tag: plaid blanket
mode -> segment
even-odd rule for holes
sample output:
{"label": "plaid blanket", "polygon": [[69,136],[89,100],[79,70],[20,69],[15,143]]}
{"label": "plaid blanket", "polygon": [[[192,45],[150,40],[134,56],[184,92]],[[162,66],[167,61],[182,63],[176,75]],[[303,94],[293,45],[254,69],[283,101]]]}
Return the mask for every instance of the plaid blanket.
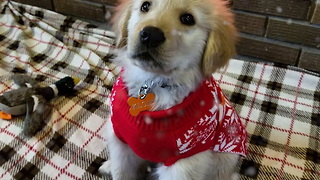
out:
{"label": "plaid blanket", "polygon": [[[5,1],[1,4],[0,13],[0,93],[17,88],[11,78],[12,74],[19,73],[24,73],[32,77],[42,85],[48,85],[66,76],[77,76],[82,80],[76,88],[76,94],[72,96],[58,97],[49,102],[53,110],[44,128],[33,137],[29,138],[22,135],[23,121],[24,117],[15,117],[11,120],[0,120],[0,179],[110,179],[110,177],[101,177],[97,171],[102,162],[108,158],[105,147],[104,126],[109,116],[109,100],[108,96],[114,80],[120,69],[109,61],[112,56],[114,33],[98,29],[94,26],[85,22],[66,17],[57,13],[30,6]],[[232,60],[227,68],[214,75],[224,91],[234,105],[249,133],[249,155],[240,162],[238,169],[241,179],[308,179],[313,180],[320,179],[320,80],[317,76],[302,72],[281,68],[266,64],[247,62],[239,60]]]}

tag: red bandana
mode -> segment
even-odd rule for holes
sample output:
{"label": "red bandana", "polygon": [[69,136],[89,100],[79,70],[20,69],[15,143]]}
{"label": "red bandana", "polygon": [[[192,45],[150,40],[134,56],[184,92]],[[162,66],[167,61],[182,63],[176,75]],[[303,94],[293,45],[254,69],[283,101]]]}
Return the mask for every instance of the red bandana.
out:
{"label": "red bandana", "polygon": [[169,109],[160,111],[146,111],[142,112],[137,116],[130,115],[129,111],[130,107],[127,103],[129,96],[123,80],[119,77],[113,88],[111,95],[112,106],[112,115],[111,119],[116,136],[122,141],[130,146],[133,151],[142,158],[150,161],[163,163],[167,166],[174,164],[177,160],[188,157],[200,152],[210,149],[216,152],[225,152],[238,154],[244,156],[247,154],[247,133],[237,113],[223,94],[220,88],[213,78],[204,81],[198,89],[183,100],[183,102]]}

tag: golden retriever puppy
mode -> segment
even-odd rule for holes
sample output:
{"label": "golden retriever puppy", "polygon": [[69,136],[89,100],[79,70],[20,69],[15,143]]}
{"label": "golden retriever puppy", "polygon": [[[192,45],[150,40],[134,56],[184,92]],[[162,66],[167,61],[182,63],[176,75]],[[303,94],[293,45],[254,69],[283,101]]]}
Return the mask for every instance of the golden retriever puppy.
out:
{"label": "golden retriever puppy", "polygon": [[228,9],[224,0],[121,0],[113,20],[114,26],[117,36],[117,44],[118,50],[115,62],[123,67],[122,71],[114,86],[110,96],[112,111],[107,133],[107,142],[110,159],[99,168],[101,173],[111,173],[114,180],[133,180],[138,178],[138,167],[146,161],[157,163],[157,167],[153,172],[153,178],[163,180],[228,180],[236,178],[235,168],[240,156],[246,156],[246,131],[242,125],[239,117],[213,78],[212,73],[226,65],[235,52],[236,30],[233,24],[233,17]]}

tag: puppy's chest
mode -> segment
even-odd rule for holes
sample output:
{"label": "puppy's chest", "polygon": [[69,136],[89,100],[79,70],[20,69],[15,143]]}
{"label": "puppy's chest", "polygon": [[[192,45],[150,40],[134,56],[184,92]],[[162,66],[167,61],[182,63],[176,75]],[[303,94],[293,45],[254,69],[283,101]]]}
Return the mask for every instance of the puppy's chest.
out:
{"label": "puppy's chest", "polygon": [[134,101],[136,106],[139,107],[144,107],[149,105],[149,103],[152,103],[150,107],[151,108],[143,108],[143,110],[148,110],[157,111],[159,110],[168,109],[182,102],[185,97],[190,93],[190,90],[187,90],[185,87],[176,85],[168,85],[167,83],[163,83],[149,82],[147,83],[145,82],[141,84],[143,85],[138,86],[136,85],[128,90],[129,94],[129,95],[133,100]]}
{"label": "puppy's chest", "polygon": [[150,161],[157,162],[172,162],[180,158],[192,155],[203,150],[218,148],[222,137],[231,142],[233,138],[238,139],[237,143],[243,142],[243,138],[239,138],[243,132],[239,119],[234,110],[226,101],[222,101],[217,89],[210,82],[205,82],[199,92],[193,93],[189,96],[180,104],[169,109],[158,111],[145,111],[136,116],[132,116],[128,112],[130,108],[127,104],[128,95],[125,89],[121,85],[121,79],[118,84],[114,87],[112,95],[112,121],[115,132],[118,138],[129,145],[133,150],[137,154],[141,157]]}

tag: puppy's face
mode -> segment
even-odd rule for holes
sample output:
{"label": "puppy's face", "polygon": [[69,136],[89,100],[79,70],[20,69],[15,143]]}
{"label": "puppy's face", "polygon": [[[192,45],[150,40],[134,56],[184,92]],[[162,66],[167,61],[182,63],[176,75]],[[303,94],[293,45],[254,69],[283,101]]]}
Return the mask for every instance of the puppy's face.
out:
{"label": "puppy's face", "polygon": [[235,31],[232,22],[232,18],[220,0],[128,0],[123,2],[123,4],[116,19],[117,26],[120,30],[118,34],[119,36],[119,46],[126,46],[127,53],[133,64],[145,70],[165,75],[169,75],[176,70],[187,70],[191,66],[195,66],[202,70],[205,76],[210,74],[225,64],[228,60],[235,52],[234,47]]}

